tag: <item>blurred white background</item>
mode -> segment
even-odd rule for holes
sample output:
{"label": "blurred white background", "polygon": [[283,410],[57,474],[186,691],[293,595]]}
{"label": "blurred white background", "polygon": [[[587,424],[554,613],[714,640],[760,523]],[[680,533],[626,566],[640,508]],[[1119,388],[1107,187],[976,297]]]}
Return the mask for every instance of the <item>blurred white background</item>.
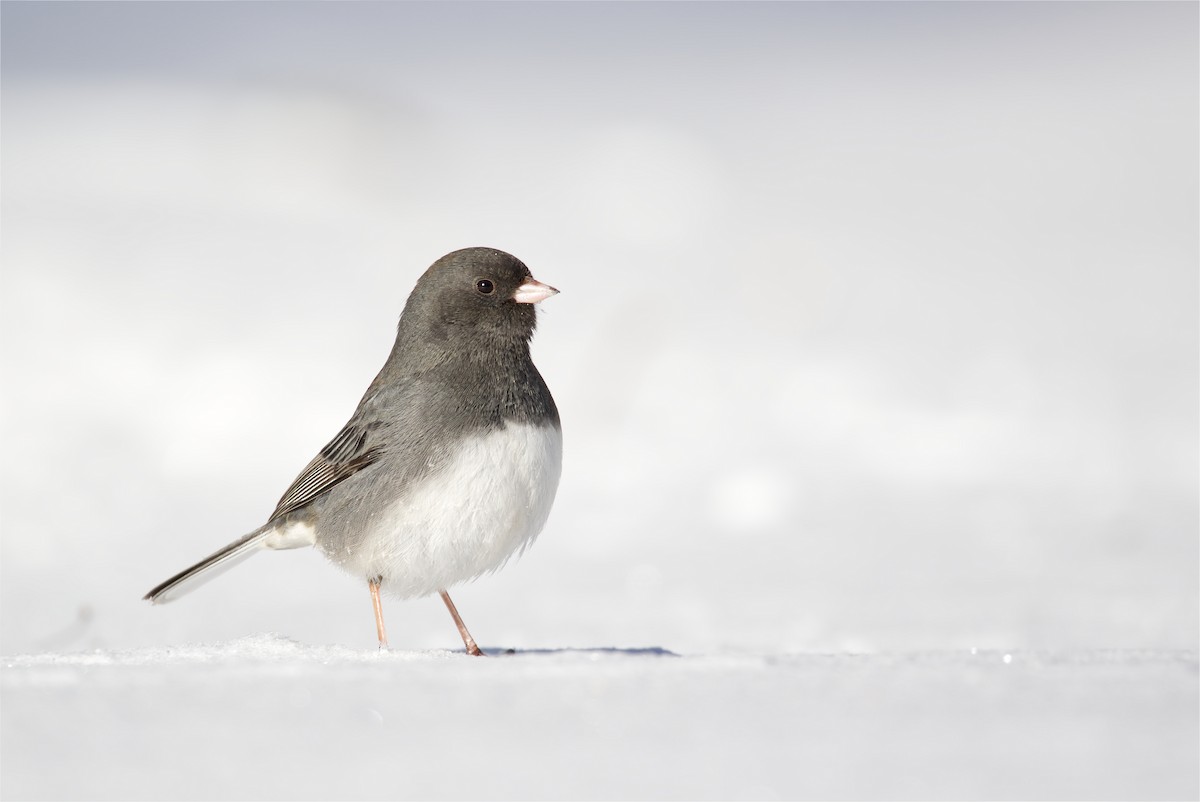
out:
{"label": "blurred white background", "polygon": [[[519,562],[454,594],[483,646],[660,646],[681,652],[1198,646],[1198,244],[1196,4],[3,4],[3,544],[0,648],[4,653],[220,640],[273,630],[302,641],[372,648],[375,635],[366,588],[307,551],[263,555],[178,603],[159,609],[139,600],[149,587],[262,522],[294,475],[345,421],[390,348],[395,321],[416,277],[440,254],[472,244],[508,249],[563,293],[545,305],[533,353],[562,410],[567,451],[559,502],[539,543]],[[394,647],[456,648],[457,634],[437,599],[387,606]]]}

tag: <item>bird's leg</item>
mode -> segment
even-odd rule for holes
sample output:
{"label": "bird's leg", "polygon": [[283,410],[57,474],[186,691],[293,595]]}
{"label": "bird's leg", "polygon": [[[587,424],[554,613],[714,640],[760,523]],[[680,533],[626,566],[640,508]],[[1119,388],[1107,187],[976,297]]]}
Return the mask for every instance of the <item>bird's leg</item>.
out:
{"label": "bird's leg", "polygon": [[467,653],[474,656],[486,656],[479,648],[470,634],[460,616],[454,604],[446,591],[442,590],[440,593],[442,599],[453,618],[466,647]]}
{"label": "bird's leg", "polygon": [[381,576],[368,580],[369,588],[371,593],[379,643],[379,647],[382,651],[388,648],[385,624],[384,624],[382,603],[380,593],[380,588],[382,580]]}

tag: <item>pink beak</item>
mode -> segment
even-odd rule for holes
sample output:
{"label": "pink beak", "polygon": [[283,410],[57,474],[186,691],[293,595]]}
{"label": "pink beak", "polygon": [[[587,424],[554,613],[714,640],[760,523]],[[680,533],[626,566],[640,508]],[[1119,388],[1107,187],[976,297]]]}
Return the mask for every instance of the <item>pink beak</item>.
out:
{"label": "pink beak", "polygon": [[528,303],[533,304],[544,300],[558,293],[557,289],[529,277],[514,293],[512,299],[518,303]]}

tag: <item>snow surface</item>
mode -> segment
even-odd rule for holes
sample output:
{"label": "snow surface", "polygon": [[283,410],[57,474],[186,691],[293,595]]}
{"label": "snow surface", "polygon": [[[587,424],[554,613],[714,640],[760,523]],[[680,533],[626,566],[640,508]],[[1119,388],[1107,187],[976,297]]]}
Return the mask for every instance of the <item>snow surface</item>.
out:
{"label": "snow surface", "polygon": [[1190,799],[1198,795],[1197,660],[1195,653],[1112,651],[1049,653],[979,651],[896,654],[679,655],[665,649],[587,648],[519,651],[474,659],[460,652],[365,651],[302,644],[278,635],[261,635],[222,644],[16,656],[3,659],[3,798],[8,799],[516,799],[595,798],[729,799],[866,798],[917,799]]}
{"label": "snow surface", "polygon": [[[0,579],[2,786],[5,798],[400,797],[1196,797],[1197,653],[1200,648],[1200,410],[1197,5],[1193,3],[0,3],[2,124]],[[563,479],[538,544],[502,571],[451,592],[476,639],[517,653],[468,662],[439,599],[385,603],[393,653],[378,656],[368,590],[309,550],[260,555],[176,603],[153,608],[140,598],[151,586],[259,525],[296,474],[344,423],[392,345],[395,321],[416,278],[435,257],[469,244],[507,249],[562,293],[545,302],[532,352],[563,413]]]}

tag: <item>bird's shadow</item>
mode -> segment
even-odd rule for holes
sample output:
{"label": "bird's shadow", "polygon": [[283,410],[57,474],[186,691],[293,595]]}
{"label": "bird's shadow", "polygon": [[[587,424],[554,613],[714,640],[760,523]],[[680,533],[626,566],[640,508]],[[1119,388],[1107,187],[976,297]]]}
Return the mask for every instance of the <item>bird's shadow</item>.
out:
{"label": "bird's shadow", "polygon": [[499,657],[512,656],[555,655],[606,656],[643,657],[661,657],[678,658],[679,654],[665,648],[656,646],[652,647],[621,648],[617,647],[575,647],[531,649],[505,648],[483,648],[484,652],[489,656]]}

